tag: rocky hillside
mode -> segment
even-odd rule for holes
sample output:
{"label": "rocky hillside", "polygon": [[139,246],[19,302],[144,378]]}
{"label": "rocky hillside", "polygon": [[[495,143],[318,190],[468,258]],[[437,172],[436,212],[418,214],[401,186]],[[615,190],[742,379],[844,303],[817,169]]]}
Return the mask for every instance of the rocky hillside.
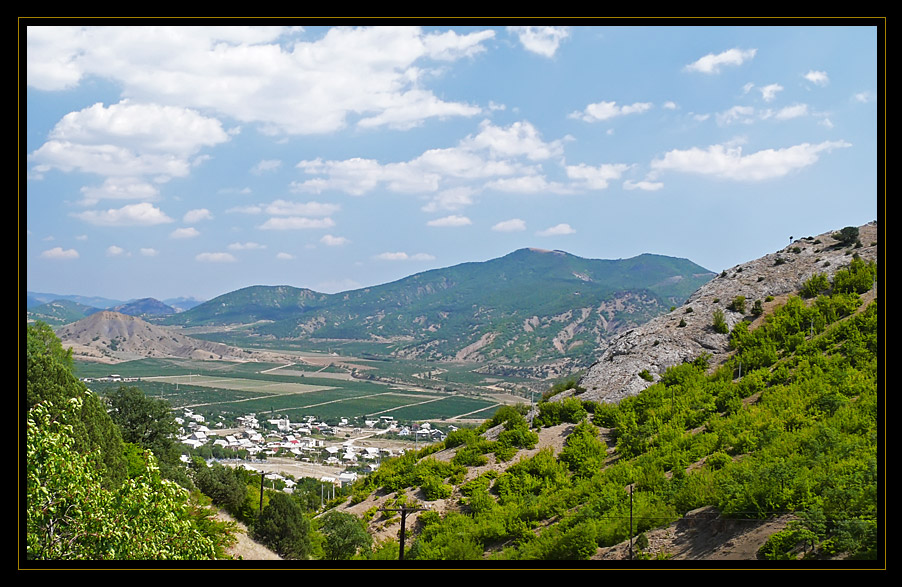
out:
{"label": "rocky hillside", "polygon": [[222,344],[194,339],[166,328],[150,324],[139,318],[112,311],[101,311],[79,321],[60,328],[57,333],[65,348],[71,347],[75,356],[82,359],[114,362],[149,357],[175,357],[205,360],[216,359],[242,360],[250,357],[252,353]]}
{"label": "rocky hillside", "polygon": [[[710,353],[714,365],[728,356],[728,335],[716,333],[712,327],[714,311],[721,310],[729,328],[739,321],[754,319],[751,311],[756,301],[760,301],[765,311],[784,297],[798,292],[806,280],[820,272],[831,278],[835,271],[848,265],[855,253],[865,260],[877,261],[878,224],[874,222],[859,227],[858,243],[843,243],[835,232],[797,239],[784,248],[755,260],[732,267],[701,287],[676,309],[612,339],[579,383],[587,391],[579,398],[594,401],[615,402],[624,397],[635,395],[655,381],[668,367],[692,360],[704,353]],[[731,309],[731,302],[741,295],[745,301],[745,311]],[[651,382],[638,375],[646,369],[652,376]]]}

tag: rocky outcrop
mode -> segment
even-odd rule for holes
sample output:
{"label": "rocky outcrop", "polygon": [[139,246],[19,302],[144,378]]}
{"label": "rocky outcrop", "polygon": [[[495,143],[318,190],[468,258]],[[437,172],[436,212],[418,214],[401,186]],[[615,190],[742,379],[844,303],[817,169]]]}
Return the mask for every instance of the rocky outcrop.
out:
{"label": "rocky outcrop", "polygon": [[[830,277],[839,269],[847,266],[855,253],[865,260],[877,260],[878,227],[876,221],[859,227],[859,241],[862,245],[844,245],[830,233],[795,240],[786,247],[760,258],[728,269],[696,291],[683,305],[666,314],[617,336],[609,342],[598,359],[581,379],[580,386],[587,390],[579,398],[596,401],[613,402],[637,394],[652,383],[638,376],[645,369],[657,380],[667,368],[696,358],[703,353],[709,353],[715,365],[729,356],[728,335],[714,332],[712,316],[716,310],[721,310],[729,328],[741,320],[750,319],[750,309],[757,299],[761,301],[765,311],[789,295],[797,293],[805,281],[817,273],[823,273]],[[731,310],[727,307],[738,296],[744,296],[746,303],[745,313]],[[771,296],[773,301],[765,302]]]}

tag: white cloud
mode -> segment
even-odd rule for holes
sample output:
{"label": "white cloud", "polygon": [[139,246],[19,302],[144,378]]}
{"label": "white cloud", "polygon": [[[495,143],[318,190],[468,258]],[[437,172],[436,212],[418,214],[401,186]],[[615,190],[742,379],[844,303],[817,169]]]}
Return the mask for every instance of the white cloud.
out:
{"label": "white cloud", "polygon": [[276,259],[281,260],[291,260],[295,258],[295,256],[289,253],[284,252],[280,252],[276,254]]}
{"label": "white cloud", "polygon": [[631,180],[626,180],[623,184],[623,188],[631,191],[636,189],[646,191],[656,191],[662,188],[664,184],[661,182],[656,182],[647,180],[643,180],[635,182]]}
{"label": "white cloud", "polygon": [[156,249],[152,248],[144,247],[146,248],[140,248],[140,254],[143,256],[151,257],[156,256],[158,255],[158,251]]}
{"label": "white cloud", "polygon": [[465,216],[453,215],[428,221],[426,226],[435,227],[455,227],[464,226],[472,224],[471,220]]}
{"label": "white cloud", "polygon": [[758,88],[762,95],[763,100],[766,102],[770,102],[774,100],[776,96],[776,94],[784,89],[781,85],[775,83],[762,87]]}
{"label": "white cloud", "polygon": [[409,260],[418,261],[433,260],[436,258],[430,254],[420,253],[410,255],[405,252],[385,252],[375,256],[375,258],[380,260],[395,261],[405,261]]}
{"label": "white cloud", "polygon": [[462,186],[441,191],[432,198],[428,204],[424,205],[421,209],[425,212],[434,212],[442,210],[451,211],[456,211],[473,203],[472,195],[476,192],[473,188],[468,186]]}
{"label": "white cloud", "polygon": [[781,109],[775,114],[775,118],[779,120],[786,120],[802,116],[806,116],[808,113],[808,108],[806,104],[797,104],[785,107]]}
{"label": "white cloud", "polygon": [[[422,71],[436,61],[446,63],[478,54],[495,34],[491,29],[462,34],[452,32],[427,32],[416,26],[386,27],[335,27],[313,40],[302,39],[286,28],[226,27],[116,27],[96,27],[54,27],[49,30],[28,31],[26,72],[30,86],[46,90],[72,87],[88,75],[113,81],[127,95],[143,102],[182,104],[227,116],[243,124],[251,123],[270,134],[304,134],[332,132],[346,126],[350,117],[357,117],[360,126],[390,125],[407,128],[431,117],[476,115],[480,108],[440,99],[423,86]],[[148,51],[153,51],[153,67],[146,67]]]}
{"label": "white cloud", "polygon": [[497,179],[489,182],[485,185],[486,189],[495,190],[512,193],[536,193],[545,192],[561,194],[572,193],[573,189],[556,182],[549,182],[544,176],[536,175],[527,175],[518,177]]}
{"label": "white cloud", "polygon": [[733,48],[716,55],[714,54],[709,54],[686,66],[685,70],[709,74],[718,74],[723,66],[737,66],[748,60],[750,60],[755,56],[757,49],[742,50],[737,48]]}
{"label": "white cloud", "polygon": [[80,190],[84,197],[81,203],[85,205],[94,205],[100,201],[105,199],[153,201],[158,199],[159,191],[151,183],[132,177],[108,177],[101,186],[85,186]]}
{"label": "white cloud", "polygon": [[813,83],[820,86],[826,86],[829,82],[829,78],[826,72],[822,71],[811,70],[802,77]]}
{"label": "white cloud", "polygon": [[817,162],[820,153],[852,145],[844,141],[829,141],[814,145],[806,143],[782,149],[766,149],[747,155],[743,155],[741,146],[729,147],[722,145],[712,145],[706,149],[694,148],[683,150],[673,150],[665,154],[663,158],[652,161],[651,165],[654,170],[668,170],[714,176],[719,178],[743,181],[759,181],[782,177],[795,170],[809,166]]}
{"label": "white cloud", "polygon": [[536,234],[539,236],[552,236],[567,235],[572,234],[576,232],[570,225],[565,223],[562,223],[537,232]]}
{"label": "white cloud", "polygon": [[530,123],[526,121],[518,121],[505,128],[493,125],[488,120],[481,122],[479,132],[476,136],[464,138],[459,147],[468,151],[479,151],[485,149],[494,157],[525,157],[530,160],[537,161],[559,156],[563,153],[563,144],[561,140],[545,142],[536,128]]}
{"label": "white cloud", "polygon": [[198,230],[192,227],[185,227],[173,230],[170,234],[170,238],[177,239],[182,239],[195,238],[201,234]]}
{"label": "white cloud", "polygon": [[587,189],[598,190],[604,189],[608,187],[610,181],[619,179],[623,173],[631,166],[624,164],[603,164],[597,167],[589,166],[584,164],[580,164],[575,166],[566,166],[566,173],[569,178],[577,181],[583,187]]}
{"label": "white cloud", "polygon": [[499,232],[509,232],[522,231],[526,229],[526,223],[521,219],[515,218],[499,222],[492,226],[491,230]]}
{"label": "white cloud", "polygon": [[212,215],[208,209],[194,209],[185,213],[183,217],[183,222],[188,224],[192,224],[203,220],[207,220],[212,219]]}
{"label": "white cloud", "polygon": [[737,105],[721,113],[715,115],[718,126],[725,126],[736,123],[749,124],[754,121],[755,108],[748,106],[739,106]]}
{"label": "white cloud", "polygon": [[853,99],[858,102],[863,103],[868,103],[872,98],[872,94],[868,91],[863,91],[853,95]]}
{"label": "white cloud", "polygon": [[255,166],[251,168],[251,173],[256,175],[260,175],[267,172],[275,171],[281,166],[282,162],[281,160],[262,160],[255,165]]}
{"label": "white cloud", "polygon": [[95,225],[110,226],[150,226],[174,221],[158,208],[146,202],[136,204],[128,205],[118,209],[109,209],[105,211],[88,211],[71,214],[75,217]]}
{"label": "white cloud", "polygon": [[127,252],[123,248],[115,245],[110,245],[106,251],[106,255],[110,257],[121,256]]}
{"label": "white cloud", "polygon": [[111,177],[116,176],[135,178],[148,175],[181,177],[187,175],[192,165],[191,159],[201,148],[213,146],[229,139],[218,120],[203,116],[188,108],[133,103],[128,100],[107,107],[100,103],[76,112],[72,112],[63,117],[50,132],[49,140],[29,156],[30,160],[40,165],[42,170],[55,168],[65,172],[78,171]]}
{"label": "white cloud", "polygon": [[350,242],[346,237],[339,236],[335,236],[328,234],[323,236],[319,241],[328,246],[341,246],[346,244]]}
{"label": "white cloud", "polygon": [[524,48],[531,52],[547,57],[553,57],[559,47],[561,42],[569,36],[570,32],[568,27],[534,26],[511,26],[506,29],[511,33],[517,35]]}
{"label": "white cloud", "polygon": [[665,109],[672,110],[676,110],[678,107],[676,103],[672,101],[667,101],[661,106]]}
{"label": "white cloud", "polygon": [[277,217],[271,218],[262,224],[259,228],[266,230],[296,230],[309,229],[330,228],[334,226],[334,222],[329,218],[315,219],[291,216],[292,217]]}
{"label": "white cloud", "polygon": [[235,262],[236,258],[232,255],[228,253],[218,252],[204,252],[196,255],[195,259],[200,262],[210,262],[214,263],[231,262]]}
{"label": "white cloud", "polygon": [[55,247],[51,249],[43,251],[40,256],[43,258],[66,260],[79,258],[79,253],[74,249],[64,249],[61,247]]}
{"label": "white cloud", "polygon": [[585,108],[583,112],[574,112],[569,115],[570,118],[574,118],[589,122],[594,122],[606,120],[621,116],[632,114],[641,114],[651,109],[653,105],[647,102],[642,103],[638,102],[630,105],[625,105],[619,106],[613,101],[603,101],[596,103],[590,104]]}
{"label": "white cloud", "polygon": [[283,200],[275,200],[263,209],[266,213],[275,216],[328,216],[337,212],[341,209],[338,204],[322,203],[313,201],[304,203],[300,202],[294,202]]}
{"label": "white cloud", "polygon": [[228,245],[228,250],[255,250],[266,249],[266,246],[255,242],[246,242],[244,243],[236,242]]}

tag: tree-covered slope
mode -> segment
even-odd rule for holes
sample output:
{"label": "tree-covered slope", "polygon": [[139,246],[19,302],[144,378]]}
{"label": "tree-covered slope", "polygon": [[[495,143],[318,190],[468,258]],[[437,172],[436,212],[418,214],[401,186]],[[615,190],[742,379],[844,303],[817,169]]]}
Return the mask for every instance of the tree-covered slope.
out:
{"label": "tree-covered slope", "polygon": [[[711,366],[709,354],[667,368],[651,386],[616,403],[598,403],[577,385],[562,386],[570,395],[562,401],[542,401],[532,419],[513,409],[503,410],[479,429],[455,432],[443,443],[383,464],[377,472],[358,482],[347,509],[369,503],[362,516],[382,532],[398,521],[379,511],[388,504],[430,508],[408,519],[407,558],[429,560],[576,560],[603,557],[606,549],[628,539],[636,540],[637,558],[667,558],[674,554],[643,541],[643,533],[666,525],[699,508],[712,508],[726,518],[750,524],[793,513],[794,520],[759,546],[759,559],[851,559],[875,562],[883,556],[879,522],[880,447],[878,369],[881,348],[878,302],[872,289],[877,266],[854,257],[830,279],[812,275],[799,293],[766,310],[751,330],[749,320],[736,323],[729,334],[730,354],[720,366]],[[563,448],[536,450],[537,430],[571,422]],[[717,518],[694,520],[699,532],[716,533]],[[395,540],[388,537],[382,547],[390,548]]]}

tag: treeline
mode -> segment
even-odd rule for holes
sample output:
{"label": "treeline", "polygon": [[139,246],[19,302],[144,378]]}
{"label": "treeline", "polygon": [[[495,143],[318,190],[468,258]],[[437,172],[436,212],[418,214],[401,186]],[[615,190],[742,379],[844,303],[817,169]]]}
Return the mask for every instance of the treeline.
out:
{"label": "treeline", "polygon": [[[589,558],[602,548],[637,537],[638,558],[667,557],[667,553],[643,553],[644,531],[665,525],[696,508],[713,505],[725,516],[742,519],[761,519],[793,512],[797,520],[769,540],[759,553],[759,559],[808,558],[877,559],[880,546],[877,522],[878,449],[877,394],[878,315],[876,301],[862,309],[860,295],[871,288],[877,268],[856,259],[824,284],[822,279],[811,300],[792,296],[753,331],[742,321],[731,331],[732,359],[710,373],[708,356],[668,369],[659,380],[638,395],[611,405],[579,400],[577,385],[562,384],[577,392],[563,401],[542,401],[533,424],[546,426],[568,421],[577,424],[559,456],[546,449],[500,473],[488,472],[462,484],[467,467],[482,464],[491,442],[476,437],[483,429],[449,435],[444,447],[458,446],[456,457],[441,463],[420,452],[383,465],[379,472],[360,482],[358,500],[368,491],[394,492],[408,501],[404,488],[444,486],[441,495],[451,495],[455,486],[460,494],[460,512],[420,514],[408,559],[576,560]],[[491,424],[505,423],[503,415]]]}

